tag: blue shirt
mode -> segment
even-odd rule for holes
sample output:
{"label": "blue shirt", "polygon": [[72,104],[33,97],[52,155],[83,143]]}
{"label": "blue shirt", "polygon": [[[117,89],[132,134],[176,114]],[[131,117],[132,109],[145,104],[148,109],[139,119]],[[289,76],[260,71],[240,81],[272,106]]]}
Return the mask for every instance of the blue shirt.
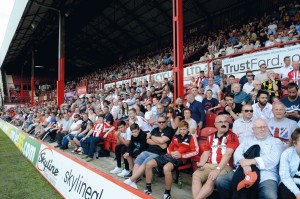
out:
{"label": "blue shirt", "polygon": [[192,113],[191,118],[195,120],[197,124],[201,121],[204,123],[205,121],[205,114],[204,107],[202,103],[196,100],[195,100],[190,104],[189,108],[191,109]]}
{"label": "blue shirt", "polygon": [[235,94],[234,98],[234,102],[237,103],[242,103],[243,101],[247,103],[249,101],[249,97],[248,94],[242,91],[237,94]]}
{"label": "blue shirt", "polygon": [[279,171],[280,178],[283,184],[295,195],[299,194],[300,192],[300,191],[296,184],[299,184],[299,182],[295,182],[292,178],[296,175],[300,178],[300,171],[298,171],[299,166],[300,162],[300,157],[296,150],[297,149],[293,146],[284,151],[281,156],[280,162],[280,166]]}
{"label": "blue shirt", "polygon": [[238,166],[241,159],[244,159],[244,154],[251,146],[255,145],[259,145],[260,147],[260,157],[256,157],[255,159],[257,163],[256,165],[260,170],[260,183],[261,183],[267,180],[273,180],[277,182],[279,181],[278,169],[279,165],[280,157],[284,149],[284,145],[279,139],[275,138],[270,134],[269,136],[262,140],[258,140],[254,135],[247,136],[243,138],[243,140],[240,144],[236,150],[234,154],[234,164]]}
{"label": "blue shirt", "polygon": [[[288,97],[281,99],[280,101],[285,105],[286,109],[287,112],[295,110],[293,111],[298,112],[299,115],[300,113],[300,97],[298,96],[296,100],[292,102],[290,101],[289,101]],[[297,122],[300,120],[298,118],[290,117],[288,118],[291,119]]]}

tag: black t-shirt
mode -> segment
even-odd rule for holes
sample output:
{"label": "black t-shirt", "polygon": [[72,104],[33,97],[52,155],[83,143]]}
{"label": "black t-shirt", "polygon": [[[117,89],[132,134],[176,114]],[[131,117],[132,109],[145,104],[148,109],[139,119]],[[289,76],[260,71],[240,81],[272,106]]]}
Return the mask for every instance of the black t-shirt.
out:
{"label": "black t-shirt", "polygon": [[[239,103],[235,103],[235,107],[232,111],[237,115],[239,115],[240,114],[242,109],[242,105]],[[230,113],[225,110],[225,109],[224,107],[224,111],[219,113],[219,115],[224,114],[230,115]]]}
{"label": "black t-shirt", "polygon": [[[151,131],[151,135],[154,136],[160,137],[165,136],[169,138],[169,141],[167,143],[167,147],[170,144],[174,134],[174,130],[170,127],[166,127],[161,133],[158,127],[156,127]],[[154,153],[160,155],[165,154],[167,152],[167,148],[163,149],[160,146],[156,145],[149,145],[148,151],[152,153]]]}
{"label": "black t-shirt", "polygon": [[[208,111],[208,109],[212,108],[218,105],[219,103],[219,101],[217,99],[213,98],[209,100],[206,98],[204,98],[202,102],[203,105],[205,110]],[[211,111],[214,112],[214,110]]]}
{"label": "black t-shirt", "polygon": [[131,140],[129,146],[127,148],[127,152],[128,152],[130,156],[134,157],[138,156],[141,152],[147,150],[148,146],[147,141],[147,134],[141,130],[138,136],[137,137],[131,136]]}
{"label": "black t-shirt", "polygon": [[88,122],[89,123],[94,123],[89,119],[85,121],[83,119],[82,121],[81,128],[81,132],[85,130],[86,130]]}

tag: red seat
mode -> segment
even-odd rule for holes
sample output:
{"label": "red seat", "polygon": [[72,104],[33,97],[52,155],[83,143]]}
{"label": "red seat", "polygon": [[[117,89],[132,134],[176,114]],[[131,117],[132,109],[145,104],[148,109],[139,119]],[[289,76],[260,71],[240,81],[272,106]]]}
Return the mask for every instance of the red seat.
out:
{"label": "red seat", "polygon": [[203,139],[201,140],[205,139],[205,141],[207,137],[213,133],[217,132],[217,129],[214,127],[206,127],[202,129],[200,134],[199,139]]}
{"label": "red seat", "polygon": [[217,115],[218,114],[210,113],[208,114],[206,114],[206,125],[204,126],[209,127],[214,127],[215,119]]}

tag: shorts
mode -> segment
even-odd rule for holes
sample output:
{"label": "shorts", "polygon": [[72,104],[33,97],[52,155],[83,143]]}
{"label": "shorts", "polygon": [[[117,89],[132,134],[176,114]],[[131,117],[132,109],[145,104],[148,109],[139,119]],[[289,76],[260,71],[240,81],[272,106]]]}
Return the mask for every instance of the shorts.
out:
{"label": "shorts", "polygon": [[175,169],[180,166],[184,164],[183,163],[180,159],[176,159],[166,155],[161,155],[153,159],[156,161],[158,167],[162,169],[164,166],[165,165],[168,163],[172,163],[174,167],[174,169]]}
{"label": "shorts", "polygon": [[144,151],[140,154],[139,154],[135,160],[135,164],[136,164],[140,165],[145,164],[149,161],[159,156],[158,155],[158,154],[153,153],[146,151]]}
{"label": "shorts", "polygon": [[[216,164],[208,164],[208,163],[204,165],[204,170],[197,169],[193,174],[194,175],[200,178],[202,183],[206,182],[206,181],[208,177],[210,172],[215,169],[218,165]],[[221,170],[220,174],[218,175],[223,175],[228,173],[233,169],[229,166],[225,166],[225,168]]]}

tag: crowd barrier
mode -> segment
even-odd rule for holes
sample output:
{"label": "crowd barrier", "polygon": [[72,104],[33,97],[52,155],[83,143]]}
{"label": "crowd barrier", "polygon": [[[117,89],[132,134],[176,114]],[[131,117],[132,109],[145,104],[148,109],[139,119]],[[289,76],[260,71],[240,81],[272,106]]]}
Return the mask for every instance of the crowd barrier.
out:
{"label": "crowd barrier", "polygon": [[65,153],[61,152],[53,147],[36,139],[31,137],[14,126],[0,119],[0,128],[12,141],[22,153],[35,167],[41,174],[63,198],[73,198],[80,199],[78,198],[93,199],[109,199],[122,197],[122,199],[136,199],[140,198],[147,199],[151,197],[121,182],[93,167]]}

